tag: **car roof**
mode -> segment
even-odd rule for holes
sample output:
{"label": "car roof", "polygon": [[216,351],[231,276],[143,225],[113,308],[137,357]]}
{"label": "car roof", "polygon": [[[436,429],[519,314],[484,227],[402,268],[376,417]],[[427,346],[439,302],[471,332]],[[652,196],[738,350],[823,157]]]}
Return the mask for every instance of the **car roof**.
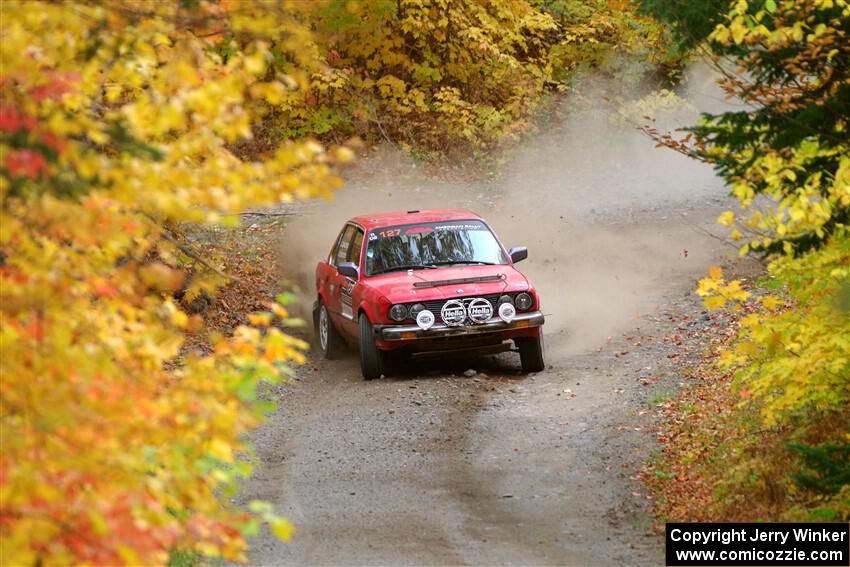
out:
{"label": "car roof", "polygon": [[367,230],[382,227],[427,222],[433,222],[453,220],[466,220],[470,219],[483,220],[480,216],[473,212],[461,209],[441,208],[443,209],[427,209],[369,214],[353,217],[350,221],[362,226]]}

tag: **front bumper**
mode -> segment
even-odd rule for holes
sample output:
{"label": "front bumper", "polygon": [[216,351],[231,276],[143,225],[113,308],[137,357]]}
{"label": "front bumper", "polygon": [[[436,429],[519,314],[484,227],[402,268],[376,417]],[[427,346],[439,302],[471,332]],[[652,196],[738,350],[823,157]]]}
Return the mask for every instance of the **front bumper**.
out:
{"label": "front bumper", "polygon": [[375,325],[375,331],[377,336],[386,341],[399,341],[475,335],[500,332],[542,326],[544,322],[544,314],[538,311],[517,314],[512,323],[506,323],[496,316],[485,323],[479,324],[456,326],[449,326],[443,323],[434,324],[430,329],[424,330],[416,325]]}

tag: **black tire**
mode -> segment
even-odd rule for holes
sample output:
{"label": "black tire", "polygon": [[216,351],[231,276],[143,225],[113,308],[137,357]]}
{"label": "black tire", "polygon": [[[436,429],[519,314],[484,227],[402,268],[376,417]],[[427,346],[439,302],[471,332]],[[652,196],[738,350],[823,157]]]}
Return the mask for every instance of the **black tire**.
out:
{"label": "black tire", "polygon": [[337,358],[344,349],[344,340],[336,329],[324,303],[319,299],[318,301],[315,322],[318,347],[324,359],[332,359]]}
{"label": "black tire", "polygon": [[514,339],[520,354],[521,364],[523,372],[529,373],[534,372],[542,372],[545,368],[544,349],[542,330],[538,337],[526,337]]}
{"label": "black tire", "polygon": [[380,378],[385,370],[385,354],[376,347],[374,335],[373,327],[367,316],[361,312],[359,319],[359,334],[360,356],[361,371],[364,379],[369,380]]}

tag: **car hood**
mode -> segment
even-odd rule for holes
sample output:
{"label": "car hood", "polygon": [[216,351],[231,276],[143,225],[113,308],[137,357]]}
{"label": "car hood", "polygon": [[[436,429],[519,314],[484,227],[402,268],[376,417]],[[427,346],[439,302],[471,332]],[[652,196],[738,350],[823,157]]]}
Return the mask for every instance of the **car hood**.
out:
{"label": "car hood", "polygon": [[509,265],[482,265],[480,266],[462,266],[387,273],[370,278],[364,283],[382,294],[392,303],[402,303],[484,295],[510,292],[515,293],[528,290],[530,284],[523,274]]}

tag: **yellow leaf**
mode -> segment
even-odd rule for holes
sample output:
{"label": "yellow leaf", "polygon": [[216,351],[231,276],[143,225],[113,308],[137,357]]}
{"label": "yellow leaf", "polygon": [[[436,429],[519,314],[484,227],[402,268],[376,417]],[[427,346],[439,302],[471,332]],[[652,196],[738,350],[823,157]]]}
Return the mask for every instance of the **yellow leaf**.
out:
{"label": "yellow leaf", "polygon": [[273,534],[280,539],[287,542],[291,537],[295,530],[293,525],[289,521],[284,518],[275,518],[270,521],[270,527]]}
{"label": "yellow leaf", "polygon": [[161,33],[154,34],[153,44],[157,46],[162,45],[171,45],[171,40],[165,34]]}
{"label": "yellow leaf", "polygon": [[251,324],[255,326],[260,326],[264,327],[269,325],[271,321],[272,317],[272,313],[254,313],[248,315],[248,319]]}
{"label": "yellow leaf", "polygon": [[719,23],[712,34],[712,38],[720,43],[724,44],[728,41],[730,36],[730,32],[729,28]]}
{"label": "yellow leaf", "polygon": [[736,17],[732,22],[729,27],[731,32],[733,41],[737,44],[741,44],[747,32],[747,29],[741,17]]}
{"label": "yellow leaf", "polygon": [[213,456],[219,459],[227,462],[231,462],[234,460],[231,445],[222,439],[218,438],[213,438],[209,445],[209,453]]}
{"label": "yellow leaf", "polygon": [[94,530],[99,536],[103,536],[109,533],[109,526],[102,515],[97,511],[93,510],[89,512],[89,518],[91,522],[92,526]]}
{"label": "yellow leaf", "polygon": [[180,310],[175,310],[171,315],[172,323],[177,327],[181,328],[185,328],[188,324],[189,320],[187,314]]}

